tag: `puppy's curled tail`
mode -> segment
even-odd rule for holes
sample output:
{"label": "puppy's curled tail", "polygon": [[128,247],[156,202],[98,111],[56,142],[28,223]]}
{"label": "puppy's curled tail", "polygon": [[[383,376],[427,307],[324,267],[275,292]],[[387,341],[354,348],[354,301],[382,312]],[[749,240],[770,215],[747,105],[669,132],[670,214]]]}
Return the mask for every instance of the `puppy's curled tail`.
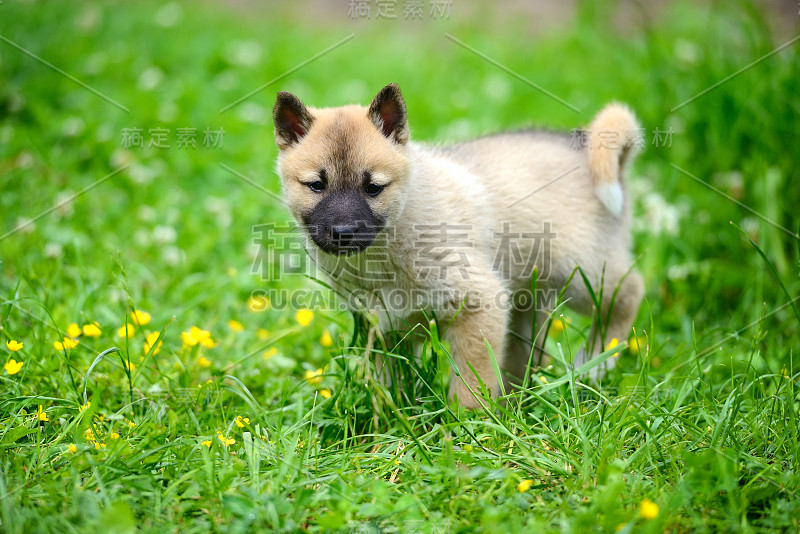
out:
{"label": "puppy's curled tail", "polygon": [[590,126],[588,148],[589,164],[596,196],[612,214],[618,217],[623,214],[624,198],[621,182],[624,166],[632,157],[642,142],[641,129],[632,111],[625,105],[618,103],[611,103],[601,110]]}

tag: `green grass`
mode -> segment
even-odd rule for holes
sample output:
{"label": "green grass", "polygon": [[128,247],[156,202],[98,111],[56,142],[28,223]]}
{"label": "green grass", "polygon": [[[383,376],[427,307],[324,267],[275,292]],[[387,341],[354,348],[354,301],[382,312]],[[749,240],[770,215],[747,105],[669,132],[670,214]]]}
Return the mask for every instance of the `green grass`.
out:
{"label": "green grass", "polygon": [[[173,9],[146,2],[134,5],[7,1],[0,4],[0,34],[129,109],[127,113],[2,40],[0,53],[0,236],[84,189],[93,187],[0,242],[0,359],[24,362],[18,374],[0,373],[0,531],[232,532],[261,531],[455,532],[558,531],[780,531],[800,529],[800,445],[798,435],[799,266],[797,160],[800,54],[793,44],[677,110],[670,110],[794,37],[779,37],[757,5],[676,3],[620,28],[613,3],[585,3],[567,25],[532,34],[525,19],[501,10],[483,12],[454,1],[450,21],[349,21],[346,2],[326,16],[262,8],[186,6],[172,26]],[[370,321],[319,304],[309,325],[299,324],[292,306],[250,311],[247,300],[260,292],[320,287],[302,277],[252,275],[254,226],[290,220],[280,203],[239,176],[278,193],[270,111],[276,90],[291,90],[315,106],[368,102],[389,81],[399,82],[407,101],[414,139],[439,141],[529,125],[568,130],[583,126],[607,100],[628,101],[648,132],[673,128],[671,147],[646,146],[632,173],[638,261],[648,292],[635,326],[642,347],[621,351],[617,368],[590,394],[560,362],[534,372],[529,389],[480,413],[446,403],[447,357],[434,329],[417,363],[408,342],[391,333],[370,334]],[[120,148],[123,128],[166,129],[171,148]],[[445,31],[582,110],[578,114],[445,38]],[[573,315],[565,333],[551,333],[549,349],[569,355],[585,337],[590,320]],[[356,37],[222,114],[221,109],[353,32]],[[71,325],[97,321],[103,333],[62,351],[53,348]],[[400,379],[388,388],[376,382],[372,359],[377,352],[405,362],[394,368]],[[209,331],[216,347],[184,347],[181,334],[194,325]],[[116,334],[137,308],[152,317],[127,340]],[[197,128],[197,149],[177,149],[177,128]],[[201,146],[205,128],[226,130],[221,149]],[[640,515],[645,498],[660,507],[653,520]],[[161,332],[163,345],[144,348],[147,332]],[[681,169],[733,197],[759,216],[703,185]],[[17,353],[5,349],[11,339],[25,343]],[[305,373],[324,369],[320,382]],[[320,343],[327,330],[333,346]]]}

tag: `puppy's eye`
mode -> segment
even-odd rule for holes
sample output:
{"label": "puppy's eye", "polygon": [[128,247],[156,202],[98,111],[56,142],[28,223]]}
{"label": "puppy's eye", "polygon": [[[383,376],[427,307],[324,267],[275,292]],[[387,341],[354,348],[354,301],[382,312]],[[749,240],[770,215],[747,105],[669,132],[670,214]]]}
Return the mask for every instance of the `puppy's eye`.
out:
{"label": "puppy's eye", "polygon": [[380,194],[384,190],[384,186],[379,185],[372,183],[368,183],[370,184],[366,184],[364,188],[365,194],[371,197],[375,197]]}
{"label": "puppy's eye", "polygon": [[324,182],[320,180],[318,180],[307,184],[308,186],[313,192],[318,193],[324,192],[326,188],[326,186]]}

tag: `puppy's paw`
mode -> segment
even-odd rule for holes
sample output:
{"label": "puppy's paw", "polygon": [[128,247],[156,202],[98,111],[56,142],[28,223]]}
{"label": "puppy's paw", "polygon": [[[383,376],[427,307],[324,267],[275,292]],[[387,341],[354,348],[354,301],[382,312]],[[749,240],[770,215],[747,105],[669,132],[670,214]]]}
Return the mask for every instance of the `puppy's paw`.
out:
{"label": "puppy's paw", "polygon": [[[459,405],[465,408],[478,410],[483,408],[482,401],[475,397],[462,378],[452,374],[449,391],[449,397],[452,399],[456,399]],[[477,392],[477,387],[473,386],[472,390]]]}
{"label": "puppy's paw", "polygon": [[575,354],[574,354],[572,362],[575,367],[579,367],[588,361],[589,357],[587,349],[585,346],[581,346]]}
{"label": "puppy's paw", "polygon": [[[595,383],[605,376],[608,366],[608,360],[605,362],[601,363],[593,367],[581,377],[586,381]],[[578,350],[573,359],[573,366],[577,368],[589,362],[595,355],[590,354],[585,346],[583,346]]]}

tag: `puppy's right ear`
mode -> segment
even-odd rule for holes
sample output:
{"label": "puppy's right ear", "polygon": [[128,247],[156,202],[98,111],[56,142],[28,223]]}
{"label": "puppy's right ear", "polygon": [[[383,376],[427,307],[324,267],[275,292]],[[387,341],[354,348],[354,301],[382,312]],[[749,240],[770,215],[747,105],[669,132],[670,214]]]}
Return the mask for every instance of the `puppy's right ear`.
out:
{"label": "puppy's right ear", "polygon": [[288,92],[283,91],[278,93],[275,105],[273,109],[273,116],[275,128],[275,133],[276,143],[280,150],[287,148],[301,139],[306,135],[313,121],[312,117],[305,105],[294,95]]}

